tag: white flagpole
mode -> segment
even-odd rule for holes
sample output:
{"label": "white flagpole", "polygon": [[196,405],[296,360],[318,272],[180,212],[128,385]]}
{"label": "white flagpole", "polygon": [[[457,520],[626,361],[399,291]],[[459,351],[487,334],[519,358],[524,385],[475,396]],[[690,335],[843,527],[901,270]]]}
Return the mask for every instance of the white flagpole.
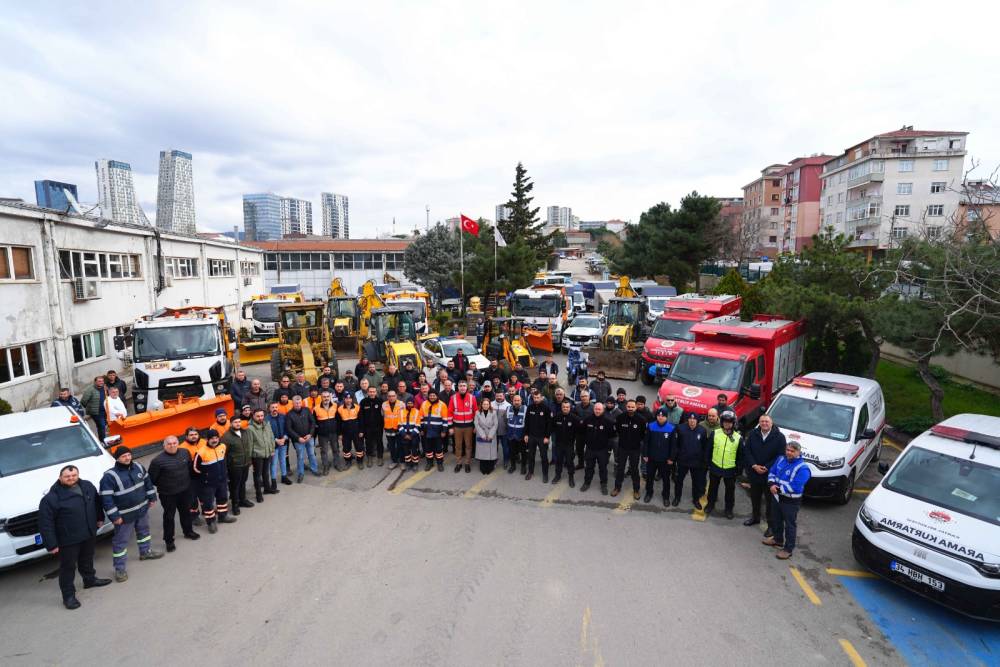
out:
{"label": "white flagpole", "polygon": [[[498,278],[497,277],[497,263],[498,245],[496,237],[496,230],[494,230],[494,283],[496,283]],[[493,289],[496,289],[495,284]]]}
{"label": "white flagpole", "polygon": [[460,286],[461,294],[461,312],[464,318],[466,311],[466,307],[464,293],[464,231],[462,221],[460,216],[459,235],[460,233],[460,260],[461,288]]}

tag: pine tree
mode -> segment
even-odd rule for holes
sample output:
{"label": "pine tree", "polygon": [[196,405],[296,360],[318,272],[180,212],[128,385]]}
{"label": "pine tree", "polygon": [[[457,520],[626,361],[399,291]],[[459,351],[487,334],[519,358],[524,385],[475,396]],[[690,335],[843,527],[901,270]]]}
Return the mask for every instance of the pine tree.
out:
{"label": "pine tree", "polygon": [[553,248],[551,239],[542,233],[542,224],[538,217],[539,207],[532,208],[531,204],[534,198],[530,195],[535,185],[527,175],[523,164],[519,162],[516,169],[511,198],[506,204],[508,211],[507,219],[497,223],[505,242],[511,245],[520,241],[529,247],[533,248],[540,263],[547,260]]}

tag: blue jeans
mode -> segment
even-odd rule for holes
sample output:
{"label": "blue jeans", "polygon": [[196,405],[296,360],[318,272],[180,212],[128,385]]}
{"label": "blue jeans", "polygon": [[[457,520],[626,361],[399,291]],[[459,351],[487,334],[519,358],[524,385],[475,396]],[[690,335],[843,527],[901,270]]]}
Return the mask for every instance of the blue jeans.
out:
{"label": "blue jeans", "polygon": [[315,474],[319,472],[315,452],[315,442],[314,438],[310,438],[306,443],[294,442],[297,460],[297,475],[304,475],[305,456],[308,456],[310,470]]}
{"label": "blue jeans", "polygon": [[271,476],[273,480],[279,480],[279,475],[278,471],[280,467],[280,476],[285,477],[288,473],[286,460],[287,448],[287,444],[285,445],[276,445],[274,454],[271,459]]}
{"label": "blue jeans", "polygon": [[773,532],[775,541],[783,543],[785,551],[792,553],[796,545],[797,529],[797,515],[801,506],[801,498],[796,499],[779,496],[778,502],[772,502],[772,513],[774,524]]}

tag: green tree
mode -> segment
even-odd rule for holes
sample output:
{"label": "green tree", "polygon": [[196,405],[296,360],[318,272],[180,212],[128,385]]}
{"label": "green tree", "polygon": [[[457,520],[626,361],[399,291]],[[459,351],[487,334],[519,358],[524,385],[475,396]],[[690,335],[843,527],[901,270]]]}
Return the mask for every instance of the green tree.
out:
{"label": "green tree", "polygon": [[[539,265],[535,251],[521,239],[502,247],[495,248],[493,226],[481,219],[479,237],[466,234],[464,242],[465,270],[465,290],[467,296],[474,295],[484,298],[494,291],[503,291],[508,292],[530,285]],[[496,252],[496,263],[494,264],[494,252]],[[457,273],[452,279],[458,280]]]}
{"label": "green tree", "polygon": [[700,265],[716,254],[721,226],[719,202],[713,197],[706,197],[693,192],[681,200],[680,208],[675,210],[667,203],[657,204],[642,214],[638,224],[631,226],[621,251],[612,264],[613,271],[633,277],[650,277],[666,274],[671,284],[681,290],[696,282]]}
{"label": "green tree", "polygon": [[568,241],[565,233],[560,230],[556,230],[550,237],[554,248],[565,248],[569,246]]}
{"label": "green tree", "polygon": [[743,279],[737,269],[731,269],[720,281],[712,292],[717,295],[727,294],[740,296],[742,300],[741,309],[741,319],[745,321],[751,321],[754,315],[765,312],[763,292],[760,283],[750,283]]}
{"label": "green tree", "polygon": [[436,225],[413,241],[406,249],[404,257],[406,276],[428,289],[439,302],[446,288],[458,287],[454,277],[459,268],[459,240],[456,232],[443,225]]}
{"label": "green tree", "polygon": [[527,175],[523,164],[519,162],[516,168],[511,199],[505,204],[509,211],[506,219],[498,222],[499,229],[506,243],[511,246],[520,241],[534,250],[539,264],[547,260],[552,251],[552,239],[542,233],[542,224],[538,217],[539,207],[532,207],[534,182]]}

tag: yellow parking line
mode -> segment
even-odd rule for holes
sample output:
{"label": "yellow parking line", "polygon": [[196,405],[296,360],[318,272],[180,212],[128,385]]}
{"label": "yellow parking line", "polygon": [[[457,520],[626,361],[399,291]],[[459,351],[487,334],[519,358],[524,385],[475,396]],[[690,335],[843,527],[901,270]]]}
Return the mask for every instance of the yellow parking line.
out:
{"label": "yellow parking line", "polygon": [[904,448],[892,441],[887,439],[888,438],[883,438],[883,444],[897,451],[901,452]]}
{"label": "yellow parking line", "polygon": [[464,498],[472,498],[478,495],[486,485],[496,478],[499,469],[495,469],[492,473],[484,477],[466,491],[463,495]]}
{"label": "yellow parking line", "polygon": [[848,657],[854,667],[866,667],[866,663],[864,660],[853,646],[849,640],[845,639],[838,639],[839,643],[842,649]]}
{"label": "yellow parking line", "polygon": [[356,473],[358,469],[355,465],[351,465],[349,469],[335,472],[330,475],[319,483],[324,486],[328,486],[349,476]]}
{"label": "yellow parking line", "polygon": [[625,491],[626,496],[618,505],[614,512],[616,514],[623,514],[630,510],[633,504],[635,504],[636,500],[631,493]]}
{"label": "yellow parking line", "polygon": [[857,489],[857,487],[854,491],[855,493],[865,495],[869,494],[875,489]]}
{"label": "yellow parking line", "polygon": [[568,483],[562,482],[560,484],[555,486],[546,496],[543,500],[539,502],[539,507],[548,507],[554,504],[556,501],[568,487]]}
{"label": "yellow parking line", "polygon": [[862,578],[877,578],[877,575],[867,571],[853,570],[849,570],[834,568],[827,568],[826,571],[829,575]]}
{"label": "yellow parking line", "polygon": [[810,601],[815,605],[819,606],[822,604],[821,600],[796,567],[790,567],[790,572],[802,589]]}
{"label": "yellow parking line", "polygon": [[394,495],[398,495],[426,477],[434,472],[437,469],[433,468],[432,469],[419,471],[402,481],[398,483],[390,493]]}
{"label": "yellow parking line", "polygon": [[[697,521],[704,522],[707,517],[706,513],[702,510],[694,509],[691,514],[691,519]],[[707,495],[703,495],[700,499],[700,502],[703,508],[707,505]]]}

